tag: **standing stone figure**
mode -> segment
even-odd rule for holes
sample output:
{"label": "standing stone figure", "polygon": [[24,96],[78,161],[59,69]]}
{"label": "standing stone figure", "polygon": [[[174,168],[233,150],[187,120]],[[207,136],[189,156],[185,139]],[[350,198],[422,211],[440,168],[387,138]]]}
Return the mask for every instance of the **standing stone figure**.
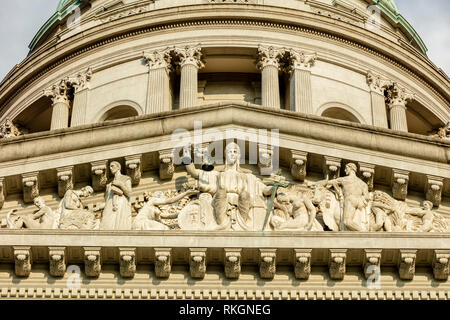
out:
{"label": "standing stone figure", "polygon": [[241,156],[239,146],[234,142],[228,144],[226,148],[226,161],[224,171],[214,171],[208,172],[196,169],[194,164],[185,165],[188,173],[194,178],[199,180],[199,188],[200,192],[212,194],[213,198],[211,204],[214,214],[215,220],[218,226],[214,229],[223,230],[261,230],[263,226],[266,213],[266,204],[265,197],[271,195],[272,191],[272,187],[266,185],[252,173],[246,173],[240,166],[239,161]]}
{"label": "standing stone figure", "polygon": [[94,193],[93,187],[87,186],[79,190],[68,190],[63,198],[60,203],[59,209],[60,215],[60,222],[59,227],[60,229],[79,230],[92,230],[98,228],[97,220],[95,218],[95,214],[88,210],[84,209],[82,201],[83,198],[87,198]]}
{"label": "standing stone figure", "polygon": [[121,174],[121,164],[115,161],[110,163],[110,170],[114,177],[112,182],[111,182],[106,186],[105,199],[105,205],[100,226],[100,230],[131,230],[132,210],[130,201],[130,197],[132,190],[132,185],[130,177]]}
{"label": "standing stone figure", "polygon": [[345,171],[348,176],[335,179],[318,182],[314,184],[310,184],[310,186],[319,185],[319,186],[332,187],[337,190],[339,195],[342,191],[342,196],[340,200],[344,226],[346,230],[353,231],[369,231],[369,215],[368,213],[370,197],[367,184],[356,176],[357,166],[353,163],[346,164]]}

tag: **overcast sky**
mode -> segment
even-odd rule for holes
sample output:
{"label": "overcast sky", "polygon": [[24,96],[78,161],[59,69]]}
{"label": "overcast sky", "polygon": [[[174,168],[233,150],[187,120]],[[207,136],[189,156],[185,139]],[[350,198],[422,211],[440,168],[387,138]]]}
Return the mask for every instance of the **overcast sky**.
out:
{"label": "overcast sky", "polygon": [[[20,0],[8,1],[2,0],[2,7],[0,11],[0,42],[1,46],[0,55],[0,79],[3,79],[11,69],[25,58],[28,52],[28,46],[36,33],[45,22],[54,12],[57,6],[58,0]],[[433,62],[440,67],[448,74],[450,74],[450,0],[397,0],[399,10],[415,29],[422,38],[429,50],[428,55]]]}

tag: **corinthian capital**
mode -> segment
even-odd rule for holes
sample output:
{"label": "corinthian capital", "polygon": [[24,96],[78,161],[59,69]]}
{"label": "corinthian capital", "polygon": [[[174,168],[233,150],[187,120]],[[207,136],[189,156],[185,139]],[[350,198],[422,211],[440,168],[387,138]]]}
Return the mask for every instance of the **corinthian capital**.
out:
{"label": "corinthian capital", "polygon": [[180,66],[182,67],[188,64],[191,64],[195,66],[199,69],[206,67],[202,59],[201,45],[197,45],[195,46],[187,46],[183,48],[177,48],[177,47],[173,50],[175,54],[179,58],[180,62]]}
{"label": "corinthian capital", "polygon": [[76,93],[89,88],[90,81],[92,77],[92,68],[89,68],[86,70],[78,73],[76,76],[69,78],[69,82],[72,87],[74,88],[75,92]]}
{"label": "corinthian capital", "polygon": [[268,47],[260,45],[258,49],[258,55],[257,66],[259,69],[263,69],[267,66],[274,66],[278,68],[280,68],[280,60],[285,53],[285,50],[280,48]]}
{"label": "corinthian capital", "polygon": [[393,85],[393,83],[391,80],[384,78],[379,75],[372,72],[373,71],[368,71],[367,76],[366,74],[367,79],[367,83],[369,84],[371,92],[372,91],[378,93],[381,95],[384,95],[384,92],[386,88]]}
{"label": "corinthian capital", "polygon": [[150,53],[143,52],[143,58],[145,59],[148,66],[150,70],[155,70],[164,68],[165,69],[169,72],[171,69],[171,59],[170,50],[168,49],[164,49],[166,50],[154,51]]}
{"label": "corinthian capital", "polygon": [[308,54],[302,51],[299,51],[292,49],[289,50],[291,62],[287,71],[292,72],[297,69],[306,70],[310,70],[312,64],[316,61],[317,57],[317,53],[310,53]]}
{"label": "corinthian capital", "polygon": [[395,106],[402,106],[406,107],[407,100],[408,101],[414,100],[415,97],[413,93],[410,92],[405,88],[398,84],[399,83],[394,82],[392,86],[391,86],[387,89],[388,95],[389,104],[390,108],[391,108]]}
{"label": "corinthian capital", "polygon": [[53,104],[60,103],[69,103],[68,92],[70,88],[69,85],[69,79],[67,78],[60,81],[44,91],[44,95],[51,98],[53,103]]}

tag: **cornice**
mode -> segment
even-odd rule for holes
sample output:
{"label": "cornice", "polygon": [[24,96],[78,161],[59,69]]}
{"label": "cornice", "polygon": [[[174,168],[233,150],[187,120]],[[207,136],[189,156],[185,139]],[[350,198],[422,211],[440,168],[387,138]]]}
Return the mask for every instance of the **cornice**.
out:
{"label": "cornice", "polygon": [[[48,55],[48,49],[32,54],[13,72],[3,82],[0,88],[1,93],[0,105],[5,106],[17,95],[34,81],[44,76],[47,72],[68,61],[101,46],[152,32],[177,28],[196,27],[204,27],[210,25],[218,25],[251,26],[294,31],[344,44],[373,55],[406,72],[418,81],[423,83],[448,104],[450,99],[448,80],[430,66],[425,67],[427,63],[398,46],[398,50],[411,58],[410,67],[396,60],[402,55],[393,55],[391,46],[385,47],[386,40],[364,31],[359,31],[345,23],[340,23],[326,17],[321,17],[308,13],[302,13],[305,17],[300,24],[293,21],[294,16],[298,22],[298,11],[284,9],[277,12],[276,8],[264,8],[251,12],[252,18],[232,19],[215,20],[212,12],[202,6],[194,6],[183,8],[177,8],[186,16],[186,20],[198,18],[207,20],[194,20],[177,23],[170,23],[170,14],[173,10],[167,9],[144,13],[128,18],[133,20],[133,24],[128,23],[127,18],[115,21],[87,30],[83,37],[75,36],[55,45],[52,55]],[[220,15],[225,16],[235,15],[232,5],[225,5],[226,11]],[[356,33],[361,35],[361,44],[347,38],[353,33],[352,39]],[[39,65],[29,68],[32,64],[41,59],[42,53],[47,55]],[[155,21],[153,26],[141,28],[144,21],[147,26],[149,20]],[[112,31],[115,35],[105,39],[105,33]],[[371,40],[371,44],[367,46],[362,44],[366,38]],[[260,20],[255,19],[258,14],[263,14],[267,16]],[[268,21],[280,20],[281,14],[283,23],[275,23]],[[316,26],[315,30],[300,25]],[[434,81],[433,86],[422,78]],[[249,9],[240,7],[240,13]],[[434,74],[435,80],[430,79],[430,73]],[[331,29],[336,30],[336,34],[330,34]],[[419,71],[420,64],[426,68]],[[4,94],[7,89],[12,94]],[[148,19],[152,15],[156,19]]]}

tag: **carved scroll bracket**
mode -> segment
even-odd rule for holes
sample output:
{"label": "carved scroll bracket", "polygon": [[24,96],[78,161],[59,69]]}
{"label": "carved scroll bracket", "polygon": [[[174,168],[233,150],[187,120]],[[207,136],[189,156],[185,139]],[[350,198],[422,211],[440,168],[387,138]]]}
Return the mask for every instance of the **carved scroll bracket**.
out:
{"label": "carved scroll bracket", "polygon": [[34,199],[35,198],[39,196],[39,187],[38,172],[32,172],[34,173],[30,173],[24,174],[22,175],[23,193],[23,198],[25,203],[32,203]]}
{"label": "carved scroll bracket", "polygon": [[120,264],[120,275],[124,278],[133,278],[136,272],[136,248],[119,248]]}
{"label": "carved scroll bracket", "polygon": [[125,157],[125,162],[126,166],[127,174],[131,179],[133,185],[138,185],[140,182],[142,176],[142,172],[141,165],[142,156],[143,155],[139,154],[137,155],[129,156]]}
{"label": "carved scroll bracket", "polygon": [[155,248],[155,273],[158,278],[167,278],[169,277],[171,273],[172,263],[172,249],[170,248]]}
{"label": "carved scroll bracket", "polygon": [[73,177],[73,166],[67,166],[69,167],[65,167],[56,169],[57,170],[58,188],[58,196],[62,198],[68,190],[72,190],[74,188]]}
{"label": "carved scroll bracket", "polygon": [[50,274],[55,277],[63,277],[65,274],[67,265],[66,262],[66,252],[65,247],[49,247],[49,258],[50,270]]}
{"label": "carved scroll bracket", "polygon": [[196,249],[191,248],[190,251],[190,257],[189,261],[190,265],[190,273],[192,278],[203,279],[206,273],[206,253],[207,249],[205,248],[194,248]]}
{"label": "carved scroll bracket", "polygon": [[276,255],[277,249],[260,249],[260,257],[259,261],[260,277],[263,279],[273,279],[276,273]]}
{"label": "carved scroll bracket", "polygon": [[91,163],[92,185],[93,189],[97,192],[105,190],[107,182],[107,160],[102,160],[100,161],[96,161]]}
{"label": "carved scroll bracket", "polygon": [[392,189],[393,197],[398,200],[405,200],[408,192],[409,174],[409,173],[410,172],[402,170],[394,169],[392,171]]}
{"label": "carved scroll bracket", "polygon": [[294,264],[295,275],[297,279],[305,280],[309,279],[309,277],[311,273],[311,249],[295,249],[294,255],[295,259]]}
{"label": "carved scroll bracket", "polygon": [[405,280],[411,280],[414,278],[416,257],[417,250],[400,250],[399,260],[398,264],[400,279]]}
{"label": "carved scroll bracket", "polygon": [[433,269],[433,273],[436,280],[444,280],[444,281],[448,280],[450,267],[450,250],[435,250],[432,265]]}
{"label": "carved scroll bracket", "polygon": [[334,280],[343,280],[345,275],[346,269],[346,263],[347,249],[330,249],[329,254],[329,270],[330,278]]}
{"label": "carved scroll bracket", "polygon": [[381,261],[381,256],[382,250],[370,250],[366,249],[364,253],[365,254],[364,258],[364,262],[363,265],[365,278],[368,279],[372,274],[373,276],[373,269],[372,271],[373,266],[380,267]]}
{"label": "carved scroll bracket", "polygon": [[31,251],[31,247],[15,247],[13,248],[14,252],[15,268],[15,272],[16,276],[23,277],[27,277],[30,275],[32,262]]}
{"label": "carved scroll bracket", "polygon": [[368,186],[369,191],[373,191],[374,187],[375,166],[376,165],[359,162],[360,175],[362,179]]}
{"label": "carved scroll bracket", "polygon": [[258,166],[260,170],[260,175],[271,175],[272,171],[273,164],[272,161],[272,157],[274,149],[274,148],[275,147],[264,144],[259,144],[259,149]]}
{"label": "carved scroll bracket", "polygon": [[434,206],[439,207],[441,203],[442,197],[442,193],[444,178],[440,177],[433,176],[427,175],[427,179],[425,184],[425,188],[426,200],[427,200],[432,202]]}
{"label": "carved scroll bracket", "polygon": [[306,177],[307,173],[307,159],[308,153],[303,151],[291,150],[291,173],[294,179],[299,181],[303,181]]}
{"label": "carved scroll bracket", "polygon": [[85,247],[84,250],[85,273],[87,277],[97,277],[100,275],[101,269],[101,248],[99,247]]}
{"label": "carved scroll bracket", "polygon": [[173,175],[175,171],[175,166],[173,160],[174,158],[173,153],[173,149],[165,149],[167,150],[163,150],[159,151],[159,156],[160,164],[159,171],[160,179],[163,180],[169,180],[173,178]]}
{"label": "carved scroll bracket", "polygon": [[324,156],[323,172],[326,179],[330,180],[338,178],[340,174],[341,163],[342,159],[334,157],[326,156]]}
{"label": "carved scroll bracket", "polygon": [[229,249],[225,248],[224,250],[225,258],[224,256],[225,266],[225,274],[228,279],[238,279],[240,275],[241,271],[241,253],[242,249]]}

